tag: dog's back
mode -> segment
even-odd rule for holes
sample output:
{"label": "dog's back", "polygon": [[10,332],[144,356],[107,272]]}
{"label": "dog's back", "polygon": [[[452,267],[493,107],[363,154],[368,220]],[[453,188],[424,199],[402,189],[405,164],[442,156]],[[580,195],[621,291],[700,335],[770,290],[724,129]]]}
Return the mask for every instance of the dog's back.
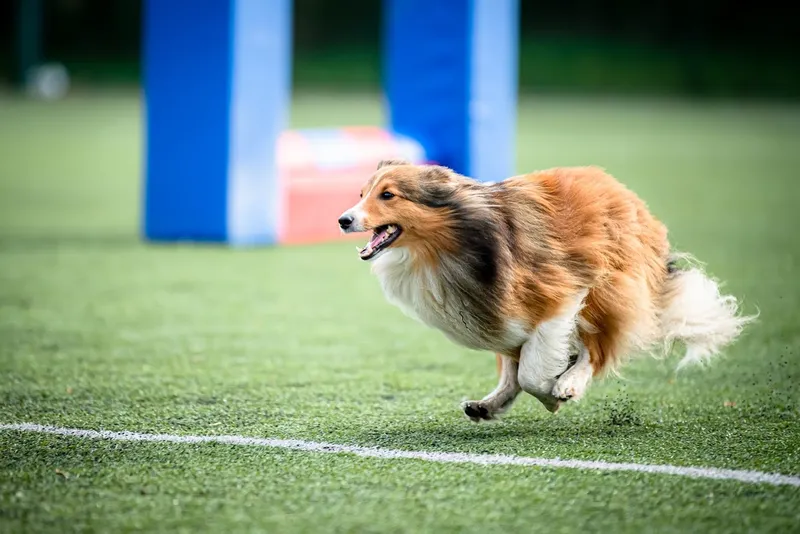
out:
{"label": "dog's back", "polygon": [[[697,268],[678,269],[673,261],[677,255],[671,252],[666,227],[656,219],[641,199],[613,177],[597,167],[569,167],[546,170],[508,179],[499,193],[509,206],[514,228],[534,229],[532,240],[520,235],[517,242],[528,251],[514,255],[530,270],[521,285],[523,304],[540,311],[542,297],[553,291],[544,286],[585,286],[588,291],[578,322],[580,338],[589,351],[594,374],[614,369],[633,351],[652,351],[679,339],[687,343],[687,353],[682,363],[707,358],[732,341],[750,318],[740,318],[734,297],[720,295],[717,284]],[[538,286],[536,291],[525,294],[525,285]]]}

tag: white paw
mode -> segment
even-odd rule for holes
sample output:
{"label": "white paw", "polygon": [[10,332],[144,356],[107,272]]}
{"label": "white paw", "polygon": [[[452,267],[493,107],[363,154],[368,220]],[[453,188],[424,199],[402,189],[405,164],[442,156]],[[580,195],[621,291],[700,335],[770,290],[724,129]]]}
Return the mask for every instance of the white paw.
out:
{"label": "white paw", "polygon": [[557,398],[563,400],[579,400],[584,394],[592,378],[591,372],[591,368],[586,369],[582,366],[576,366],[564,373],[556,382],[552,391],[552,395]]}

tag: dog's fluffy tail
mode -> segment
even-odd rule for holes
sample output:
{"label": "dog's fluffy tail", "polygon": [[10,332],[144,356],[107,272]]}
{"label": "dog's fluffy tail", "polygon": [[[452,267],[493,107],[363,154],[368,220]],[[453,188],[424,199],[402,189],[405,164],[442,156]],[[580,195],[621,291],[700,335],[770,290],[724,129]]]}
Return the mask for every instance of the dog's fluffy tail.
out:
{"label": "dog's fluffy tail", "polygon": [[[669,273],[662,291],[659,317],[661,337],[668,352],[675,342],[681,342],[686,348],[685,354],[678,365],[678,370],[689,364],[705,364],[725,347],[736,340],[745,326],[756,319],[759,315],[741,316],[737,299],[730,295],[721,294],[719,284],[705,273],[689,256],[676,254],[670,258]],[[690,260],[690,265],[683,267],[678,266],[679,260]]]}

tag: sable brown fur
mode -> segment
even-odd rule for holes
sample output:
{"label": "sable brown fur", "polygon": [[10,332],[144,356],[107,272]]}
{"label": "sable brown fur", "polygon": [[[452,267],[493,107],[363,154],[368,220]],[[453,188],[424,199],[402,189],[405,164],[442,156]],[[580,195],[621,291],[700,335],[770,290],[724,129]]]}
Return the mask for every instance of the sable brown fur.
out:
{"label": "sable brown fur", "polygon": [[[582,329],[581,338],[589,348],[595,373],[616,362],[626,348],[625,333],[633,322],[656,321],[654,300],[667,273],[669,249],[666,230],[633,193],[599,169],[593,167],[553,169],[512,178],[490,187],[457,175],[444,168],[400,165],[370,181],[363,190],[369,190],[377,179],[386,190],[397,190],[399,207],[371,201],[364,206],[376,221],[390,220],[400,224],[404,230],[396,245],[406,244],[421,264],[435,267],[441,254],[457,255],[474,279],[462,281],[463,286],[482,289],[480,293],[465,294],[480,315],[477,321],[485,331],[495,331],[503,317],[522,318],[530,328],[552,316],[562,301],[582,287],[591,287],[582,316],[591,328]],[[520,347],[496,347],[503,352]]]}
{"label": "sable brown fur", "polygon": [[[396,224],[402,231],[388,249],[404,255],[375,259],[373,268],[380,277],[388,298],[427,324],[440,330],[458,343],[474,349],[496,351],[501,372],[501,355],[517,361],[528,338],[542,325],[559,318],[569,300],[585,293],[578,315],[575,334],[586,349],[593,376],[616,369],[631,352],[646,349],[668,338],[680,338],[683,332],[666,332],[661,322],[666,311],[679,318],[683,311],[670,308],[684,287],[669,279],[682,276],[672,260],[666,227],[651,214],[643,200],[602,169],[594,167],[555,168],[513,177],[496,184],[483,184],[440,166],[413,165],[400,161],[384,161],[362,189],[362,201],[348,213],[355,213],[360,232]],[[716,339],[732,340],[747,319],[737,319],[720,299],[718,317],[688,316],[707,329],[706,337],[693,340],[701,344],[714,333],[714,343],[708,342],[709,351],[717,349]],[[729,332],[713,330],[726,318],[731,320]],[[404,285],[403,278],[415,278],[422,289]]]}

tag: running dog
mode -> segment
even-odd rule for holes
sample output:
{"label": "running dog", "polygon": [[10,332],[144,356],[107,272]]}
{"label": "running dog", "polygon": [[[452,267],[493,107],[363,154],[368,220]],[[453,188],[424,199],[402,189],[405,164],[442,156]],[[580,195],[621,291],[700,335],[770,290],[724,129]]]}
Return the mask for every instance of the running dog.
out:
{"label": "running dog", "polygon": [[370,241],[358,252],[362,260],[369,261],[388,301],[431,328],[438,329],[456,344],[497,354],[500,379],[496,388],[482,399],[463,403],[464,414],[475,422],[494,419],[507,411],[522,390],[534,396],[553,414],[569,399],[581,399],[593,378],[618,369],[634,353],[666,354],[677,341],[687,349],[679,365],[704,362],[736,339],[753,316],[741,316],[736,297],[721,294],[717,283],[691,262],[683,266],[684,255],[671,250],[666,227],[652,215],[643,201],[604,170],[594,167],[555,168],[513,177],[497,183],[483,183],[458,174],[445,167],[390,160],[380,162],[376,172],[362,188],[360,201],[337,219],[343,232],[373,232]]}

